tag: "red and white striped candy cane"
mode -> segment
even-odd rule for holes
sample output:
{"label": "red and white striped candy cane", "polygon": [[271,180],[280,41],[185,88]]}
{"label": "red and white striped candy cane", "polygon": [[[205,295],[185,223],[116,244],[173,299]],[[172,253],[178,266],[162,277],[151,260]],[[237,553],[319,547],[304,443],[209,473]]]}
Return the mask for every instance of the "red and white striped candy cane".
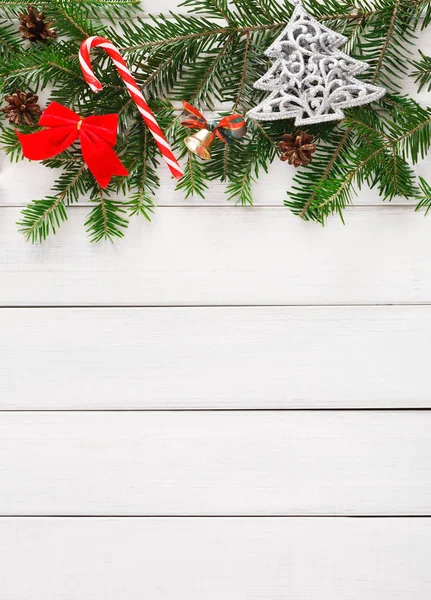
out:
{"label": "red and white striped candy cane", "polygon": [[103,48],[109,54],[113,61],[130,94],[143,118],[147,126],[150,130],[164,158],[174,177],[180,179],[184,174],[154,116],[146,102],[134,78],[131,74],[126,63],[114,45],[107,39],[98,36],[94,36],[86,39],[81,45],[79,55],[80,64],[85,79],[94,93],[103,89],[103,86],[95,76],[91,65],[90,50],[97,46]]}

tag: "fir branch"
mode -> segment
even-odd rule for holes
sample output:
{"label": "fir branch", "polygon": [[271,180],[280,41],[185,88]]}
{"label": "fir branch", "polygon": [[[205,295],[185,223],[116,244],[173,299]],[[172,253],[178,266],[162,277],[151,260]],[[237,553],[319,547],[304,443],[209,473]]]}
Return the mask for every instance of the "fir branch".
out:
{"label": "fir branch", "polygon": [[406,156],[415,164],[422,158],[426,156],[431,146],[431,108],[424,108],[411,98],[394,95],[385,97],[380,101],[381,105],[386,106],[390,117],[385,121],[381,121],[384,125],[392,140],[399,145],[400,151]]}
{"label": "fir branch", "polygon": [[[73,158],[64,157],[63,168],[63,172],[54,185],[52,189],[60,195],[62,199],[67,205],[78,201],[81,196],[85,194],[92,185],[92,177],[82,159],[80,161]],[[56,161],[58,157],[54,159],[43,161],[46,166],[52,165],[52,160]]]}
{"label": "fir branch", "polygon": [[354,25],[353,29],[350,30],[350,32],[344,32],[348,40],[346,44],[344,45],[343,50],[346,54],[350,54],[354,53],[357,46],[360,41],[361,35],[363,35],[366,29],[367,25],[367,18],[360,18]]}
{"label": "fir branch", "polygon": [[[149,75],[146,78],[141,85],[141,91],[149,85],[163,72],[165,68],[169,66],[173,59],[173,57],[170,53],[165,59],[165,60],[158,65],[157,69],[151,70]],[[143,69],[145,65],[139,65],[139,67]]]}
{"label": "fir branch", "polygon": [[17,223],[19,230],[25,237],[27,241],[31,241],[32,243],[44,241],[50,233],[55,234],[61,223],[67,220],[67,214],[65,206],[63,202],[64,196],[60,195],[57,196],[49,196],[41,200],[33,200],[27,207],[22,210],[22,220]]}
{"label": "fir branch", "polygon": [[[76,88],[78,82],[84,83],[76,53],[76,46],[68,42],[59,42],[59,43],[31,48],[24,52],[20,52],[14,55],[5,63],[0,63],[0,77],[3,81],[3,86],[6,91],[13,91],[17,88],[26,89],[43,89],[53,82],[68,87],[72,90]],[[70,58],[73,51],[77,58]]]}
{"label": "fir branch", "polygon": [[89,16],[107,19],[115,25],[119,20],[132,18],[136,15],[140,5],[140,0],[85,0],[86,10],[87,8]]}
{"label": "fir branch", "polygon": [[430,92],[431,90],[431,57],[426,55],[419,50],[421,58],[419,61],[412,61],[412,65],[417,69],[411,73],[411,76],[414,77],[415,83],[419,85],[418,91],[420,93],[423,88],[427,87],[427,91]]}
{"label": "fir branch", "polygon": [[[180,99],[185,98],[192,104],[205,104],[210,110],[214,108],[213,98],[219,95],[215,92],[219,83],[220,70],[223,74],[225,67],[222,63],[222,59],[227,52],[232,40],[230,37],[222,43],[222,46],[217,53],[209,53],[199,61],[195,62],[191,78],[188,77],[188,72],[185,73],[183,78],[178,83],[180,94]],[[202,67],[204,71],[199,77],[196,85],[197,74],[202,71]],[[191,85],[193,89],[189,92]],[[193,82],[190,86],[190,80]]]}
{"label": "fir branch", "polygon": [[270,11],[269,9],[269,5],[263,0],[254,0],[254,2],[256,6],[259,10],[262,15],[263,15],[270,23],[273,18],[273,16]]}
{"label": "fir branch", "polygon": [[145,186],[142,185],[139,190],[139,191],[131,195],[128,200],[127,205],[129,212],[129,216],[143,216],[146,220],[151,221],[151,214],[154,213],[154,202],[152,198],[145,190]]}
{"label": "fir branch", "polygon": [[394,189],[398,191],[399,189],[399,179],[398,170],[399,172],[398,165],[398,158],[399,158],[397,154],[396,146],[394,143],[391,150],[393,162],[393,169],[392,171],[394,179],[393,181],[394,187]]}
{"label": "fir branch", "polygon": [[21,45],[17,37],[16,28],[14,23],[8,23],[4,21],[0,21],[0,59],[4,61],[8,60],[10,57],[20,51]]}
{"label": "fir branch", "polygon": [[[254,125],[254,121],[251,121],[246,138],[243,138],[240,144],[231,144],[227,156],[227,177],[229,182],[226,191],[228,200],[235,200],[238,204],[245,205],[253,205],[252,189],[252,185],[262,170],[267,172],[269,164],[274,158],[275,152],[272,140],[268,139],[268,136],[262,134],[262,129]],[[226,167],[224,165],[222,170],[226,171]]]}
{"label": "fir branch", "polygon": [[[267,132],[261,122],[253,120],[253,126],[259,130],[261,135],[266,138],[266,139],[273,147],[275,152],[279,154],[279,149],[278,145],[274,140]],[[279,140],[280,136],[278,133],[277,137]]]}
{"label": "fir branch", "polygon": [[[53,191],[58,193],[54,196],[48,196],[41,200],[35,200],[21,211],[23,218],[18,224],[21,233],[23,233],[27,240],[42,242],[52,232],[54,234],[61,223],[67,220],[66,205],[78,200],[79,196],[86,192],[88,187],[92,185],[91,178],[89,184],[89,175],[86,167],[81,158],[81,164],[75,162],[73,156],[64,155],[63,160],[67,160],[66,164],[63,163],[65,170],[53,187]],[[61,160],[61,156],[51,160],[57,161]],[[50,161],[44,161],[49,167]]]}
{"label": "fir branch", "polygon": [[232,19],[232,14],[228,7],[228,3],[227,0],[185,0],[178,6],[183,7],[187,7],[191,13],[200,14],[205,14],[205,15],[217,18],[221,18],[229,24]]}
{"label": "fir branch", "polygon": [[179,42],[186,42],[192,40],[196,40],[204,38],[209,38],[221,35],[228,35],[232,33],[237,33],[243,31],[241,28],[220,27],[215,26],[211,29],[207,29],[193,33],[180,35],[175,35],[166,39],[162,38],[151,41],[145,41],[131,46],[123,47],[121,50],[125,52],[133,52],[137,50],[145,50],[161,46],[177,44]]}
{"label": "fir branch", "polygon": [[374,138],[386,140],[390,142],[391,140],[388,134],[367,122],[361,121],[356,118],[348,118],[347,121],[351,126],[352,131],[356,126],[356,133],[367,143],[372,143]]}
{"label": "fir branch", "polygon": [[[157,29],[147,26],[147,29],[153,29],[149,37],[156,38],[151,40],[146,40],[136,44],[122,47],[120,51],[129,52],[133,52],[139,50],[146,50],[160,46],[176,44],[180,42],[184,42],[203,38],[208,39],[218,36],[229,36],[237,34],[242,35],[254,32],[272,31],[276,36],[276,30],[280,30],[286,25],[286,21],[249,26],[229,26],[221,27],[214,23],[208,22],[201,20],[198,25],[207,24],[205,28],[199,27],[199,31],[189,33],[180,35],[174,35],[171,37],[157,39]],[[348,13],[343,15],[338,16],[339,19],[344,20],[363,18],[363,14],[352,15]],[[379,11],[375,11],[371,14],[375,15]],[[179,21],[179,15],[175,16]],[[142,27],[146,23],[141,22]],[[320,19],[324,22],[325,18]],[[154,19],[157,24],[157,19]]]}
{"label": "fir branch", "polygon": [[225,144],[223,156],[223,173],[221,177],[221,181],[227,181],[229,176],[228,166],[229,162],[229,144]]}
{"label": "fir branch", "polygon": [[[353,135],[351,146],[346,155],[337,161],[330,161],[323,175],[313,189],[311,197],[306,203],[307,211],[298,209],[303,196],[299,191],[293,201],[285,203],[301,216],[308,217],[323,223],[326,216],[337,211],[341,216],[341,211],[351,199],[352,186],[355,181],[361,186],[365,181],[372,187],[377,185],[383,197],[390,200],[395,196],[416,197],[418,192],[412,171],[405,159],[404,155],[415,161],[421,153],[426,152],[431,144],[431,114],[426,111],[421,111],[419,119],[415,117],[388,124],[385,134],[357,117],[351,120],[346,119],[347,128],[336,149],[347,142],[348,136]],[[364,110],[361,115],[367,115]]]}
{"label": "fir branch", "polygon": [[81,41],[93,35],[100,34],[104,29],[101,22],[93,15],[93,23],[89,18],[89,12],[87,3],[79,0],[51,0],[43,6],[48,15],[54,19],[57,28],[61,29],[62,33],[67,33],[73,39]]}
{"label": "fir branch", "polygon": [[[11,162],[17,162],[24,159],[22,152],[21,145],[14,129],[1,125],[0,145],[3,151],[8,155]],[[34,129],[27,126],[24,126],[19,129],[24,133],[30,133],[34,131]]]}
{"label": "fir branch", "polygon": [[[119,41],[124,37],[129,37],[133,35],[138,43],[128,46],[122,46],[122,52],[133,52],[139,50],[146,50],[163,45],[169,45],[203,38],[207,39],[218,36],[243,35],[254,32],[282,29],[286,23],[286,17],[280,20],[251,25],[235,25],[221,26],[211,22],[204,18],[198,19],[189,16],[177,15],[172,15],[174,22],[167,23],[166,19],[162,15],[158,18],[153,16],[154,25],[150,26],[139,20],[139,27],[135,30],[128,24],[122,24],[126,36],[118,36]],[[379,19],[381,15],[388,13],[388,6],[379,4],[374,10],[358,11],[354,13],[348,11],[343,13],[331,14],[316,14],[316,19],[323,22],[336,20],[341,21],[362,20],[372,17]],[[246,3],[241,4],[241,10],[245,10]],[[394,0],[379,0],[383,2],[391,2]],[[319,3],[313,3],[314,8],[318,7]],[[183,4],[189,4],[196,3],[187,1]],[[144,38],[138,42],[139,37]],[[349,4],[344,5],[349,8]],[[282,16],[287,13],[277,15]],[[287,10],[291,11],[291,7]]]}
{"label": "fir branch", "polygon": [[[338,140],[334,137],[332,144],[321,149],[310,166],[295,177],[295,185],[290,197],[285,203],[293,212],[302,218],[316,220],[322,222],[329,213],[340,212],[351,198],[351,185],[357,178],[359,183],[366,179],[370,185],[378,185],[381,193],[385,199],[390,199],[396,195],[415,197],[416,190],[411,171],[405,163],[404,156],[408,157],[415,163],[421,157],[425,156],[431,144],[430,113],[413,101],[397,96],[387,96],[379,104],[390,113],[386,118],[373,111],[371,107],[349,111],[349,117],[338,127],[347,127]],[[398,170],[402,170],[403,178],[398,178]]]}
{"label": "fir branch", "polygon": [[366,61],[372,70],[371,84],[380,84],[391,90],[399,90],[401,78],[407,74],[411,58],[411,52],[410,48],[415,39],[415,32],[418,22],[420,9],[411,4],[410,0],[376,0],[376,5],[379,10],[369,19],[363,33],[363,38],[358,43],[358,52]]}
{"label": "fir branch", "polygon": [[[236,20],[237,24],[248,25],[269,24],[275,21],[279,21],[283,20],[287,21],[291,13],[291,9],[287,11],[283,11],[283,6],[272,0],[232,0],[232,4],[236,10]],[[274,6],[278,4],[278,9]]]}
{"label": "fir branch", "polygon": [[14,0],[0,0],[0,12],[1,18],[13,19],[17,19],[21,13],[25,12],[27,7],[28,3],[22,2],[18,2]]}
{"label": "fir branch", "polygon": [[250,39],[250,34],[248,31],[246,35],[245,46],[243,56],[243,64],[241,74],[241,78],[238,85],[238,91],[236,99],[233,107],[232,112],[235,112],[240,104],[242,95],[244,88],[246,78],[249,53]]}
{"label": "fir branch", "polygon": [[330,174],[333,167],[340,154],[343,150],[345,145],[348,141],[353,128],[352,127],[347,129],[337,144],[323,173],[319,179],[317,184],[312,191],[310,197],[304,204],[298,214],[299,217],[305,219],[309,210],[315,199],[320,187],[322,186]]}
{"label": "fir branch", "polygon": [[206,183],[206,178],[204,168],[201,162],[200,162],[189,152],[187,156],[187,163],[184,171],[184,175],[178,183],[175,190],[181,190],[185,192],[185,196],[186,200],[190,196],[199,196],[203,199],[205,197],[204,192],[208,189],[208,185]]}
{"label": "fir branch", "polygon": [[216,14],[218,13],[229,25],[231,18],[230,12],[228,10],[228,5],[227,0],[206,0],[206,4],[209,4],[215,10]]}
{"label": "fir branch", "polygon": [[89,236],[91,242],[98,242],[104,239],[112,242],[116,238],[120,238],[124,237],[124,229],[128,227],[128,222],[124,217],[126,212],[119,203],[105,198],[101,190],[97,191],[98,204],[90,213],[84,225]]}
{"label": "fir branch", "polygon": [[[107,15],[112,14],[111,11],[117,8],[126,10],[139,7],[140,0],[83,0],[87,9],[91,10],[95,14],[99,14]],[[8,9],[23,10],[28,5],[28,1],[18,0],[0,0],[0,8]],[[36,3],[39,8],[45,10],[46,6],[50,5],[57,0],[38,0]]]}
{"label": "fir branch", "polygon": [[207,39],[221,35],[226,36],[237,34],[243,35],[255,31],[277,30],[285,26],[284,22],[275,23],[243,27],[238,26],[222,27],[212,24],[208,22],[208,27],[198,31],[186,34],[176,35],[166,38],[154,39],[151,41],[145,41],[129,46],[122,47],[120,51],[127,52],[133,52],[139,50],[145,50],[166,45],[171,45],[192,40]]}
{"label": "fir branch", "polygon": [[428,27],[431,22],[431,4],[430,0],[411,0],[411,2],[415,8],[417,8],[419,12],[421,23],[420,28],[422,31]]}
{"label": "fir branch", "polygon": [[236,180],[229,183],[226,191],[228,200],[236,199],[236,203],[244,206],[253,204],[252,191],[252,184],[255,180],[252,174],[252,161],[248,161],[246,167],[241,174]]}
{"label": "fir branch", "polygon": [[379,56],[374,71],[371,81],[372,84],[376,83],[385,57],[394,31],[397,16],[400,6],[401,0],[396,0],[395,4],[392,11],[391,18],[389,24]]}
{"label": "fir branch", "polygon": [[130,196],[127,203],[130,216],[142,215],[150,222],[150,216],[153,212],[154,204],[152,197],[159,185],[159,180],[156,171],[157,164],[155,143],[150,138],[149,129],[144,126],[143,128],[141,154],[138,158],[133,166],[129,168],[129,173],[132,173],[131,187],[138,187],[137,191]]}
{"label": "fir branch", "polygon": [[419,201],[417,205],[415,210],[418,211],[425,208],[425,214],[426,216],[431,209],[431,186],[423,177],[419,177],[419,183],[422,194],[418,197]]}

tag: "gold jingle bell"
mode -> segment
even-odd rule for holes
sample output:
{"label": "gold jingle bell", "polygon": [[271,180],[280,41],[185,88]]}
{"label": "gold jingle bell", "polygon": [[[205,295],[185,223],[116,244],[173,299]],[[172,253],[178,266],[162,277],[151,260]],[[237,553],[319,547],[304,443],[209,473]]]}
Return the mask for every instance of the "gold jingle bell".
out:
{"label": "gold jingle bell", "polygon": [[208,160],[211,159],[211,154],[209,150],[210,147],[214,141],[215,137],[215,134],[207,129],[201,129],[193,134],[185,138],[184,142],[189,150],[204,160]]}

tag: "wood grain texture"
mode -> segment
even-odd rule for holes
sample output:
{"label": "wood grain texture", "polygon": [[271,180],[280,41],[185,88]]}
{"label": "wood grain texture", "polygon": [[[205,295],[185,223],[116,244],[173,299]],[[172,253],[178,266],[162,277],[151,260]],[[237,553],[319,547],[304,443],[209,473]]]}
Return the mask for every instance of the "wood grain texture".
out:
{"label": "wood grain texture", "polygon": [[212,412],[146,412],[0,413],[0,515],[362,515],[425,515],[431,512],[431,436],[431,412],[353,412],[216,411]]}
{"label": "wood grain texture", "polygon": [[428,565],[431,548],[431,519],[166,519],[0,519],[0,597],[9,600],[125,600],[181,598],[192,600],[279,600],[285,598],[292,600],[424,600],[431,594],[431,572]]}
{"label": "wood grain texture", "polygon": [[423,275],[428,272],[431,241],[429,221],[408,208],[358,209],[346,211],[347,227],[335,218],[324,228],[300,220],[283,209],[268,208],[194,209],[165,208],[158,211],[152,223],[136,220],[131,224],[126,238],[115,245],[102,243],[96,246],[88,242],[83,226],[88,209],[77,209],[58,235],[41,246],[28,244],[16,231],[14,223],[19,217],[18,209],[2,209],[0,224],[0,306],[71,305],[216,305],[428,303],[431,298],[431,279]]}
{"label": "wood grain texture", "polygon": [[[36,198],[41,198],[51,193],[51,189],[59,174],[57,170],[49,169],[36,162],[24,161],[17,163],[10,163],[7,157],[2,153],[0,157],[0,207],[16,206],[22,207]],[[176,183],[171,176],[167,168],[160,167],[158,171],[161,183],[160,188],[156,193],[154,200],[158,206],[219,206],[229,208],[233,203],[228,201],[225,193],[226,185],[220,182],[211,182],[210,187],[205,194],[205,199],[198,197],[190,197],[186,199],[181,191],[175,191]],[[275,160],[271,165],[268,173],[261,172],[258,180],[253,185],[253,196],[254,204],[258,206],[273,206],[282,207],[287,197],[287,191],[291,189],[295,170],[281,161]],[[373,205],[390,206],[389,203],[383,203],[377,191],[364,186],[363,190],[354,200],[354,206],[368,206]],[[426,177],[429,170],[429,159],[424,159],[415,168],[415,174]],[[402,198],[396,198],[390,203],[394,205],[407,205],[414,206],[415,202]],[[80,204],[88,205],[84,197]],[[126,199],[122,196],[117,197],[121,200]],[[73,213],[74,207],[68,209]]]}
{"label": "wood grain texture", "polygon": [[0,309],[0,410],[132,409],[303,408],[350,408],[431,407],[428,377],[428,363],[431,352],[431,306],[406,307],[383,306],[379,307],[272,307],[81,309]]}

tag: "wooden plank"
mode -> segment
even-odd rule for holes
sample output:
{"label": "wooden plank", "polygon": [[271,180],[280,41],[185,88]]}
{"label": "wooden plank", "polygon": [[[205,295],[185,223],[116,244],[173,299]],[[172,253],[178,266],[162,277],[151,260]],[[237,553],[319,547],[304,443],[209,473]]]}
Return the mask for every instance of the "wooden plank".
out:
{"label": "wooden plank", "polygon": [[[24,161],[17,163],[10,163],[7,157],[0,154],[0,206],[24,206],[36,198],[41,198],[49,194],[59,172],[54,170],[48,169],[36,162]],[[205,199],[198,197],[185,199],[181,191],[175,191],[176,183],[171,176],[167,168],[160,168],[159,173],[161,180],[161,185],[155,196],[154,200],[158,206],[229,206],[225,192],[226,185],[219,182],[211,182],[211,188],[205,195]],[[280,161],[275,161],[268,174],[262,173],[258,181],[253,185],[255,205],[282,206],[286,197],[286,191],[290,188],[294,173],[293,168],[286,168],[285,164]],[[380,203],[378,195],[375,191],[367,191],[358,200],[358,204],[373,204]],[[269,184],[271,188],[271,194],[267,194]]]}
{"label": "wooden plank", "polygon": [[[5,155],[0,155],[0,206],[24,206],[34,199],[43,197],[51,193],[51,189],[60,172],[46,168],[37,162],[24,161],[17,163],[10,163]],[[212,182],[209,189],[205,194],[205,199],[198,197],[190,197],[186,199],[181,191],[175,191],[176,182],[171,177],[167,168],[160,168],[159,173],[161,180],[161,185],[154,198],[155,203],[159,206],[216,206],[229,207],[233,203],[228,201],[225,193],[226,185],[220,182]],[[276,160],[270,167],[269,173],[262,172],[257,182],[253,184],[253,197],[255,206],[282,206],[287,198],[287,191],[291,189],[295,170],[280,161]],[[389,203],[383,203],[376,189],[371,190],[365,187],[354,200],[355,206],[370,206],[374,205],[389,206]],[[417,175],[427,176],[429,168],[429,160],[425,159],[414,168]],[[391,205],[414,205],[414,201],[408,201],[403,198],[395,198]],[[84,197],[81,203],[89,206]],[[125,199],[122,195],[119,200]]]}
{"label": "wooden plank", "polygon": [[34,409],[127,409],[244,408],[348,408],[431,407],[428,380],[428,363],[431,352],[431,306],[402,307],[382,306],[378,307],[271,307],[80,309],[0,309],[0,410]]}
{"label": "wooden plank", "polygon": [[431,593],[431,571],[428,564],[431,551],[431,519],[154,519],[0,519],[0,582],[2,597],[12,600],[69,600],[77,598],[88,600],[128,600],[180,598],[215,600],[281,600],[392,600],[396,599],[425,600]]}
{"label": "wooden plank", "polygon": [[313,412],[269,411],[191,412],[100,412],[0,413],[0,515],[11,515],[243,515],[425,515],[431,513],[431,459],[431,412],[317,411]]}
{"label": "wooden plank", "polygon": [[125,239],[115,244],[90,244],[83,227],[89,209],[77,208],[58,234],[42,245],[33,246],[17,233],[15,224],[20,212],[12,208],[0,210],[0,306],[75,305],[159,305],[323,304],[428,303],[431,299],[431,279],[423,274],[428,272],[431,248],[430,221],[410,209],[393,207],[382,209],[359,208],[346,210],[347,227],[334,217],[326,228],[302,221],[285,209],[266,208],[196,209],[165,208],[158,210],[151,224],[142,219],[133,221]]}

